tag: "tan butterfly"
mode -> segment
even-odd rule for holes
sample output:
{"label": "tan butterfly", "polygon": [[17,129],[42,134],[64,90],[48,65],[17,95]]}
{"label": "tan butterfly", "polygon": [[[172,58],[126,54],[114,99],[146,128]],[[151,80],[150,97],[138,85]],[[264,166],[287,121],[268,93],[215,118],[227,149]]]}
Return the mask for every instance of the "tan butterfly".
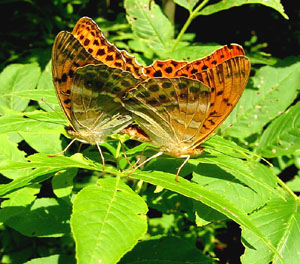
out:
{"label": "tan butterfly", "polygon": [[69,135],[76,139],[86,143],[96,144],[100,152],[104,165],[104,162],[99,143],[103,142],[108,135],[115,133],[121,130],[132,122],[131,114],[123,108],[120,98],[124,96],[126,90],[133,87],[138,83],[139,79],[133,77],[139,74],[139,67],[132,58],[126,52],[120,51],[111,44],[105,40],[99,28],[93,28],[94,24],[89,25],[91,19],[80,19],[74,28],[74,34],[64,31],[60,32],[57,36],[53,45],[52,60],[52,66],[53,80],[58,98],[62,108],[71,126],[66,128]]}

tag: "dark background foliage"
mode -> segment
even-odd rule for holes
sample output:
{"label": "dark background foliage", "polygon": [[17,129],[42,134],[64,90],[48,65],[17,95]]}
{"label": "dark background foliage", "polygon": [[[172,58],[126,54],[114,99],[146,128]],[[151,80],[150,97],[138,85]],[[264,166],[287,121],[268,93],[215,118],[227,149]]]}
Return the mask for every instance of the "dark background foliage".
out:
{"label": "dark background foliage", "polygon": [[[97,0],[85,1],[60,0],[52,1],[48,0],[42,1],[35,0],[31,1],[8,1],[0,1],[0,16],[2,28],[1,33],[0,53],[1,69],[8,64],[19,62],[37,61],[43,66],[49,61],[51,54],[51,46],[57,33],[61,30],[70,30],[76,21],[82,16],[88,16],[92,18],[102,17],[112,21],[116,19],[119,14],[123,14],[122,19],[125,19],[122,5],[122,1],[111,1]],[[221,44],[232,43],[237,43],[241,44],[255,36],[252,44],[263,44],[263,51],[275,57],[282,58],[289,56],[295,56],[299,54],[300,46],[300,2],[284,0],[282,3],[290,19],[286,20],[276,11],[265,6],[252,4],[234,8],[208,16],[200,16],[192,23],[188,31],[197,35],[195,40],[203,43],[212,42]],[[178,6],[176,7],[175,20],[176,28],[179,29],[185,21],[188,15],[187,11]]]}

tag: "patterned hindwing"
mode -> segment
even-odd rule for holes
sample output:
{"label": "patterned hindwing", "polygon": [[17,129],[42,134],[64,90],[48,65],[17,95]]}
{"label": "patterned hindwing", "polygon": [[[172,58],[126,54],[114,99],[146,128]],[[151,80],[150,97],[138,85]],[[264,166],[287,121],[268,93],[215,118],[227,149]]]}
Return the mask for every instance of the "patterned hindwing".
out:
{"label": "patterned hindwing", "polygon": [[184,66],[176,72],[176,76],[183,76],[187,77],[194,78],[193,74],[194,75],[198,73],[206,70],[216,66],[216,65],[220,64],[229,59],[238,56],[243,56],[244,52],[243,48],[239,45],[235,44],[231,44],[230,46],[224,46],[219,49],[218,49],[211,54],[201,59],[196,60]]}
{"label": "patterned hindwing", "polygon": [[134,119],[138,124],[146,133],[149,137],[151,141],[159,146],[166,152],[173,156],[179,157],[185,154],[185,151],[190,148],[198,138],[201,128],[209,110],[210,98],[210,88],[198,81],[182,77],[180,78],[153,78],[145,81],[139,84],[133,89],[129,91],[124,102],[126,108],[132,112]]}
{"label": "patterned hindwing", "polygon": [[240,98],[247,84],[251,66],[248,58],[244,56],[239,56],[229,59],[218,65],[205,71],[201,72],[196,75],[196,78],[211,88],[211,98],[210,107],[207,118],[204,122],[200,137],[197,144],[199,144],[208,138],[222,123],[231,112]]}
{"label": "patterned hindwing", "polygon": [[90,55],[82,46],[77,39],[75,39],[73,35],[68,32],[62,31],[56,36],[53,47],[52,56],[52,70],[53,80],[58,98],[62,108],[66,115],[72,126],[71,115],[71,101],[70,97],[71,91],[71,86],[73,79],[74,71],[79,67],[89,64],[97,64],[101,63]]}
{"label": "patterned hindwing", "polygon": [[101,65],[88,65],[77,70],[74,74],[74,81],[72,87],[72,93],[71,97],[72,107],[72,117],[74,125],[77,131],[86,130],[92,131],[96,138],[101,138],[101,135],[116,133],[120,130],[128,125],[131,121],[130,113],[123,108],[121,99],[129,88],[135,87],[139,80],[130,73],[119,69],[109,67],[103,64]]}
{"label": "patterned hindwing", "polygon": [[146,75],[153,78],[154,77],[177,77],[176,72],[185,65],[188,63],[183,61],[181,62],[180,62],[173,60],[168,60],[166,61],[153,61],[155,62],[151,65],[144,68],[144,71]]}
{"label": "patterned hindwing", "polygon": [[100,29],[94,21],[90,18],[86,17],[82,17],[76,24],[74,28],[72,33],[80,42],[91,55],[100,61],[109,66],[126,70],[132,73],[135,77],[144,76],[143,71],[143,67],[137,63],[134,57],[130,55],[125,51],[121,51],[117,49],[114,45],[107,41]]}

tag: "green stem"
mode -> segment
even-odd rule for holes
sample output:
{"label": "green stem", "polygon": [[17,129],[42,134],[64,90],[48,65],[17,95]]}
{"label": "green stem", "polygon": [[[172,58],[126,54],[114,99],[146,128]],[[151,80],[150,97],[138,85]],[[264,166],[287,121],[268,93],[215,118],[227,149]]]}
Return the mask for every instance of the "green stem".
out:
{"label": "green stem", "polygon": [[173,46],[171,50],[171,52],[174,51],[179,42],[187,29],[191,23],[194,18],[199,15],[198,14],[199,10],[203,8],[210,0],[204,0],[197,8],[192,11],[190,11],[190,13],[189,17],[185,23],[177,37]]}
{"label": "green stem", "polygon": [[116,151],[115,160],[116,158],[117,169],[120,170],[119,159],[121,147],[121,141],[118,141],[118,145]]}
{"label": "green stem", "polygon": [[296,194],[282,181],[278,176],[277,179],[278,182],[284,190],[288,193],[296,200],[298,200],[298,198]]}

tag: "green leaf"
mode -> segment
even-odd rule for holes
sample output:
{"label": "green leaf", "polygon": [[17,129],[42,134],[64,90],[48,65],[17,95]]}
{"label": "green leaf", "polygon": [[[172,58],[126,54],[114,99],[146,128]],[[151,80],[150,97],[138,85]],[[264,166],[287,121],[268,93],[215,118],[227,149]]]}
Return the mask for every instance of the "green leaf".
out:
{"label": "green leaf", "polygon": [[148,46],[150,48],[158,55],[164,54],[166,52],[172,47],[171,42],[174,35],[174,31],[173,27],[170,22],[162,12],[159,6],[154,3],[151,4],[151,8],[149,8],[149,0],[141,0],[137,1],[133,0],[124,0],[124,6],[126,10],[127,18],[128,22],[131,24],[133,31],[137,37],[144,41]]}
{"label": "green leaf", "polygon": [[0,94],[0,112],[3,113],[3,108],[11,109],[17,111],[23,111],[27,106],[29,102],[29,99],[16,98],[15,96],[11,96],[12,93],[17,92],[21,93],[27,90],[32,90],[36,88],[41,73],[38,64],[34,63],[32,64],[12,64],[6,67],[0,75],[0,85],[1,89]]}
{"label": "green leaf", "polygon": [[[269,242],[265,235],[263,235],[259,228],[250,219],[246,212],[242,210],[235,204],[231,201],[224,197],[224,193],[220,194],[219,193],[202,186],[198,184],[193,183],[189,181],[179,177],[179,183],[175,181],[175,175],[158,171],[137,171],[132,173],[130,177],[144,181],[152,184],[157,185],[185,196],[201,202],[209,206],[223,214],[234,221],[248,229],[257,235],[263,242],[266,245],[274,252],[278,255],[279,254],[273,246]],[[253,190],[253,196],[245,197],[251,200],[255,194]]]}
{"label": "green leaf", "polygon": [[300,192],[300,174],[298,171],[298,175],[295,176],[292,180],[287,182],[287,185],[292,191],[296,192]]}
{"label": "green leaf", "polygon": [[[299,249],[300,241],[299,235],[300,231],[300,215],[299,204],[296,200],[292,198],[285,200],[274,198],[269,203],[260,210],[255,212],[250,216],[253,222],[255,223],[281,255],[285,264],[294,263],[300,263]],[[266,247],[255,235],[244,228],[242,228],[243,243],[246,248],[244,255],[242,257],[242,263],[260,264],[261,263],[281,263],[273,253],[269,251]]]}
{"label": "green leaf", "polygon": [[11,206],[3,208],[0,212],[0,221],[4,222],[8,226],[16,230],[22,234],[26,236],[39,236],[58,237],[70,232],[69,227],[68,221],[70,217],[71,211],[71,205],[67,203],[62,200],[56,200],[52,198],[42,198],[40,199],[36,199],[32,205],[22,206]]}
{"label": "green leaf", "polygon": [[229,1],[225,0],[221,0],[220,2],[207,6],[200,11],[199,14],[204,15],[208,15],[224,10],[229,9],[233,7],[240,6],[246,4],[261,4],[272,8],[278,11],[284,18],[288,19],[288,16],[285,14],[284,9],[280,1],[281,0],[233,0]]}
{"label": "green leaf", "polygon": [[[19,98],[27,99],[31,100],[38,101],[40,105],[46,105],[42,101],[43,98],[45,101],[46,102],[52,106],[52,105],[58,109],[56,109],[58,112],[62,110],[58,104],[58,102],[57,97],[56,97],[54,89],[45,90],[31,89],[33,90],[29,89],[25,91],[12,91],[11,93],[7,93],[6,96],[12,97],[16,97],[17,100],[19,100]],[[47,110],[51,111],[52,112],[53,110],[48,107]]]}
{"label": "green leaf", "polygon": [[39,258],[36,258],[26,262],[23,264],[55,264],[60,263],[69,264],[73,264],[75,263],[73,258],[71,257],[73,256],[59,255],[51,255],[51,256]]}
{"label": "green leaf", "polygon": [[[4,173],[11,170],[24,171],[22,170],[32,169],[32,171],[26,176],[18,178],[7,184],[0,185],[0,196],[1,196],[18,189],[36,182],[41,182],[54,175],[50,174],[63,169],[76,168],[80,168],[98,171],[101,171],[102,165],[93,162],[93,161],[86,159],[79,153],[70,157],[60,156],[50,157],[44,154],[37,154],[29,156],[29,160],[24,162],[8,161],[0,163],[0,172]],[[106,166],[107,170],[108,168],[111,174],[114,170],[113,167]]]}
{"label": "green leaf", "polygon": [[[17,144],[9,140],[9,138],[7,134],[0,134],[0,162],[7,161],[5,160],[15,161],[26,162],[25,155],[27,154],[24,152],[19,150]],[[13,179],[27,175],[28,171],[29,170],[27,170],[20,172],[19,170],[17,174],[15,169],[14,169],[3,172],[1,173],[8,178]]]}
{"label": "green leaf", "polygon": [[189,43],[189,46],[176,49],[174,52],[169,52],[165,54],[166,59],[167,58],[171,58],[175,60],[193,61],[194,60],[205,57],[213,52],[221,46],[217,44],[200,44],[200,42],[197,46],[195,45],[191,46]]}
{"label": "green leaf", "polygon": [[175,3],[185,8],[190,11],[192,11],[195,6],[199,0],[174,0]]}
{"label": "green leaf", "polygon": [[283,112],[295,99],[297,97],[300,80],[300,62],[290,65],[286,65],[283,67],[274,67],[266,66],[259,69],[253,78],[250,79],[247,89],[244,92],[239,102],[228,118],[224,122],[223,126],[227,128],[224,134],[240,138],[244,138],[256,133],[260,133],[268,122]]}
{"label": "green leaf", "polygon": [[142,198],[140,197],[126,185],[117,179],[113,178],[99,180],[99,185],[95,186],[89,186],[81,190],[74,200],[73,211],[71,219],[71,226],[76,244],[76,257],[78,262],[83,263],[115,263],[127,252],[133,248],[140,238],[144,235],[147,229],[147,223],[146,218],[147,206]]}
{"label": "green leaf", "polygon": [[52,185],[54,194],[59,198],[62,198],[68,196],[72,193],[73,185],[73,180],[76,175],[77,175],[78,169],[76,168],[71,168],[69,169],[63,170],[58,172],[53,176],[52,181]]}
{"label": "green leaf", "polygon": [[282,194],[276,192],[276,177],[269,168],[254,162],[245,162],[239,159],[229,157],[225,155],[220,155],[209,158],[204,158],[203,162],[208,162],[212,164],[199,164],[193,174],[193,180],[205,188],[221,195],[226,199],[230,201],[243,211],[250,212],[262,206],[269,198],[271,194],[273,195],[282,196]]}
{"label": "green leaf", "polygon": [[170,237],[165,237],[153,239],[139,243],[137,246],[120,261],[120,264],[131,263],[141,263],[141,259],[143,263],[160,264],[167,264],[174,263],[172,264],[195,263],[208,263],[212,264],[217,262],[209,258],[203,254],[201,250],[197,249],[193,240],[191,240],[174,237],[168,236]]}
{"label": "green leaf", "polygon": [[49,131],[46,135],[44,132],[38,133],[23,133],[21,132],[20,134],[23,138],[32,148],[41,153],[56,154],[62,151],[60,136],[60,133],[57,133],[57,131],[53,131],[53,133],[49,133]]}
{"label": "green leaf", "polygon": [[[0,117],[0,134],[11,132],[32,133],[36,134],[39,133],[49,134],[58,133],[64,133],[64,129],[63,125],[65,125],[67,121],[58,118],[57,113],[52,113],[40,111],[31,112],[22,114],[11,114]],[[10,124],[9,126],[6,124]]]}
{"label": "green leaf", "polygon": [[[43,72],[42,73],[36,90],[35,90],[31,92],[36,92],[31,94],[31,99],[34,100],[38,101],[41,108],[45,110],[46,111],[50,112],[54,111],[59,112],[61,111],[55,91],[54,85],[52,79],[51,64],[51,60],[46,66]],[[42,97],[44,99],[45,103],[41,101]]]}
{"label": "green leaf", "polygon": [[40,192],[40,187],[42,187],[38,184],[33,184],[33,185],[29,187],[25,187],[12,193],[5,196],[2,198],[8,198],[8,200],[3,201],[1,204],[1,208],[7,208],[15,206],[26,206],[30,204],[36,199],[36,195]]}
{"label": "green leaf", "polygon": [[213,135],[210,139],[201,144],[201,147],[204,147],[204,150],[213,154],[215,152],[220,152],[232,157],[242,158],[246,158],[250,160],[254,160],[258,157],[253,153],[246,149],[241,147],[234,142],[229,140],[227,140],[222,137],[215,135]]}
{"label": "green leaf", "polygon": [[268,158],[292,154],[296,152],[300,152],[300,101],[298,103],[282,114],[278,118],[272,122],[264,132],[260,140],[257,150],[257,152],[261,153],[263,156]]}

